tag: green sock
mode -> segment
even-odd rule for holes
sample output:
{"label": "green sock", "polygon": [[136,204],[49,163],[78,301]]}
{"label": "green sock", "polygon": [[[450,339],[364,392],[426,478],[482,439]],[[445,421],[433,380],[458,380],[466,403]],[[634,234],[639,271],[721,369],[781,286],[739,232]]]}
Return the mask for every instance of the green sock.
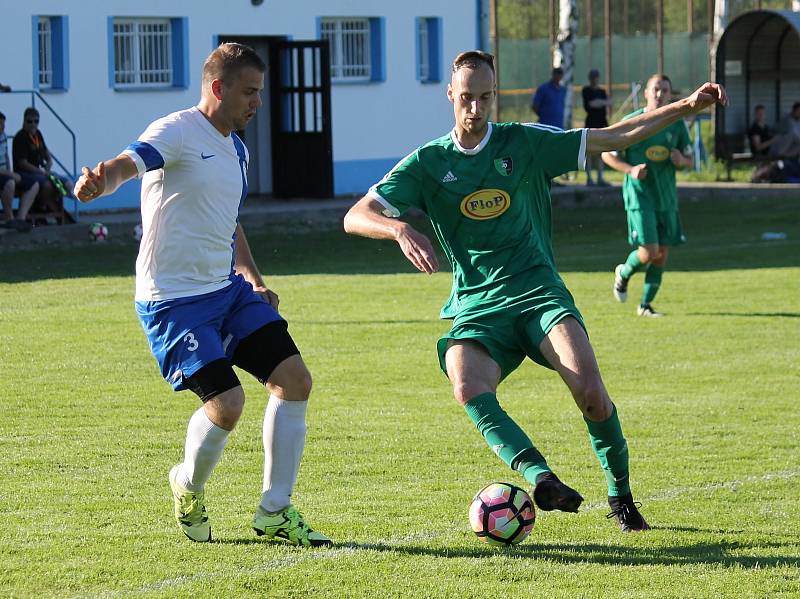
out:
{"label": "green sock", "polygon": [[664,270],[664,267],[651,264],[645,276],[645,282],[642,295],[641,306],[649,305],[653,300],[658,292],[660,287]]}
{"label": "green sock", "polygon": [[587,425],[592,446],[599,460],[607,480],[609,496],[622,496],[630,493],[628,461],[628,449],[618,417],[616,408],[612,403],[613,409],[612,414],[607,420],[600,422],[594,422],[584,417]]}
{"label": "green sock", "polygon": [[621,270],[621,274],[624,278],[628,279],[634,274],[643,270],[647,270],[648,264],[646,263],[642,263],[639,259],[638,250],[633,250],[627,258]]}
{"label": "green sock", "polygon": [[487,392],[472,398],[464,407],[467,414],[483,436],[487,444],[503,462],[513,469],[520,472],[531,484],[535,486],[537,476],[542,473],[551,471],[544,458],[534,446],[529,438],[521,428],[516,424],[500,406],[494,393]]}

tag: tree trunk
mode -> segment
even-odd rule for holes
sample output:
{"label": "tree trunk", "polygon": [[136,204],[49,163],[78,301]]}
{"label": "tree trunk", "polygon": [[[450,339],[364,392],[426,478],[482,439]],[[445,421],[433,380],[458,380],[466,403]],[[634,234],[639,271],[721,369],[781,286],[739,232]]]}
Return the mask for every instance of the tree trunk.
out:
{"label": "tree trunk", "polygon": [[710,53],[711,60],[710,71],[712,80],[716,81],[720,75],[716,73],[716,64],[717,44],[728,23],[729,9],[729,4],[728,0],[714,0],[714,11],[712,27],[710,37],[711,52]]}
{"label": "tree trunk", "polygon": [[561,82],[566,88],[563,126],[568,129],[572,127],[573,88],[575,56],[575,38],[577,34],[578,17],[577,0],[559,0],[559,29],[554,50],[554,66],[559,67],[563,70],[563,77]]}
{"label": "tree trunk", "polygon": [[715,40],[718,40],[728,23],[729,11],[729,4],[728,0],[715,0],[714,22],[713,33],[714,31]]}

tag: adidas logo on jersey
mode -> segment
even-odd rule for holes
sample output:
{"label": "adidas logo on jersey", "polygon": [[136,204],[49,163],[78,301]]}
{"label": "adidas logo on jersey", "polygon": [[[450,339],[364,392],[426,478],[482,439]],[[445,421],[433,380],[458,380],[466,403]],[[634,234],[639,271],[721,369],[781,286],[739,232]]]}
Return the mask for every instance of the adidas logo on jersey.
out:
{"label": "adidas logo on jersey", "polygon": [[453,171],[448,171],[447,173],[442,180],[442,183],[447,183],[457,181],[457,179],[453,173],[451,172]]}

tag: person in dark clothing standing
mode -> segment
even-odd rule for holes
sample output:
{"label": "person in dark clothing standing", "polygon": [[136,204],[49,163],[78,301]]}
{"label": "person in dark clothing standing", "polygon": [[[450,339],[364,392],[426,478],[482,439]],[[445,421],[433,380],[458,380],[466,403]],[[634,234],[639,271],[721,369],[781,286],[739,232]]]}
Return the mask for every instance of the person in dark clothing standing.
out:
{"label": "person in dark clothing standing", "polygon": [[[593,68],[588,74],[589,85],[583,87],[582,91],[583,105],[586,112],[586,119],[585,124],[586,128],[603,128],[608,126],[607,113],[607,108],[609,104],[608,98],[605,90],[599,86],[599,71]],[[598,155],[588,155],[586,165],[587,185],[591,186],[595,184],[592,178],[592,167],[594,163],[597,172],[597,184],[601,186],[607,185],[603,177],[603,162]]]}

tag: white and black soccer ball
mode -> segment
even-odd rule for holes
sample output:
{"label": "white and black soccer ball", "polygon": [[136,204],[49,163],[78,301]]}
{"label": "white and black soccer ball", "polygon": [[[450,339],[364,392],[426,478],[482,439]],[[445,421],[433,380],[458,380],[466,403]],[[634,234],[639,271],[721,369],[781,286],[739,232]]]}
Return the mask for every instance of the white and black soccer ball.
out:
{"label": "white and black soccer ball", "polygon": [[109,232],[107,227],[101,223],[94,223],[90,225],[88,233],[90,240],[96,242],[102,242],[108,240],[109,236]]}
{"label": "white and black soccer ball", "polygon": [[528,493],[521,488],[509,483],[491,483],[478,492],[469,508],[469,519],[471,528],[481,541],[491,545],[506,546],[520,543],[529,535],[535,524],[535,509]]}
{"label": "white and black soccer ball", "polygon": [[141,223],[137,224],[136,224],[133,230],[132,235],[135,241],[140,242],[143,236],[143,227]]}

